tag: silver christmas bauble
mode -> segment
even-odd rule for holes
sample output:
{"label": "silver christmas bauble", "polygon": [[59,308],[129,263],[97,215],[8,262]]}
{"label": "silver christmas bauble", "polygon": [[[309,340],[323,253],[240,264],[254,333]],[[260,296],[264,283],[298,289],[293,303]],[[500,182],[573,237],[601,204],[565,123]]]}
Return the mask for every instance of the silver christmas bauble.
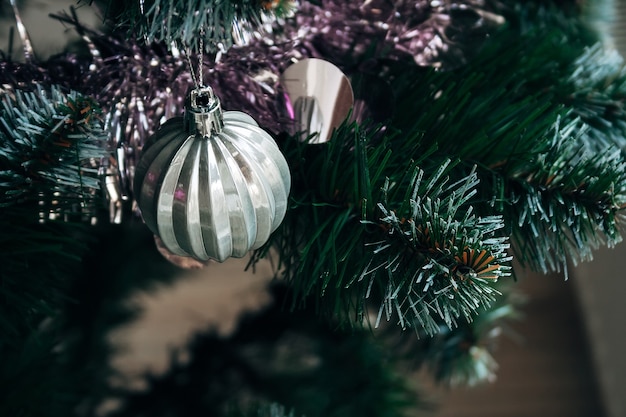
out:
{"label": "silver christmas bauble", "polygon": [[135,172],[134,187],[137,202],[147,227],[162,240],[164,246],[175,255],[190,256],[199,260],[214,259],[221,262],[230,257],[243,257],[251,250],[261,247],[282,221],[286,212],[291,180],[287,162],[271,136],[265,131],[247,114],[235,111],[222,112],[219,100],[210,87],[198,87],[188,95],[185,116],[168,120],[146,143]]}

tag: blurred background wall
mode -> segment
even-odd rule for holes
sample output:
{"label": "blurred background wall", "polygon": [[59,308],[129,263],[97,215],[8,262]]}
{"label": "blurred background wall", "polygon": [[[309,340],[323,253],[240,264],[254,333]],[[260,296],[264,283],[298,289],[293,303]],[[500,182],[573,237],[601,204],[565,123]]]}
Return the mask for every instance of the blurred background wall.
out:
{"label": "blurred background wall", "polygon": [[[626,278],[626,244],[622,243],[614,249],[602,249],[596,253],[594,261],[579,265],[575,270],[574,284],[580,304],[591,349],[591,355],[598,379],[602,399],[609,417],[626,417],[626,358],[624,354],[626,350]],[[626,0],[615,0],[614,5],[615,12],[609,18],[608,30],[611,36],[609,40],[622,56],[626,58]]]}

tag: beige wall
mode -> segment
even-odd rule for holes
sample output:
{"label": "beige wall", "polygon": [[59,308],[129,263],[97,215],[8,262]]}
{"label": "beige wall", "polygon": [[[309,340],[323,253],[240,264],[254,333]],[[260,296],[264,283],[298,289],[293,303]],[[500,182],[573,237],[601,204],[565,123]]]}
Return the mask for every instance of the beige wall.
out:
{"label": "beige wall", "polygon": [[[594,261],[580,265],[574,271],[574,283],[580,303],[589,339],[601,393],[607,412],[607,417],[626,417],[626,411],[626,332],[626,242],[623,242],[613,249],[604,248],[596,253]],[[612,37],[612,45],[618,49],[622,55],[626,57],[626,0],[614,0],[615,11],[610,29]],[[626,237],[626,227],[623,233]]]}
{"label": "beige wall", "polygon": [[573,280],[581,305],[583,321],[585,322],[601,394],[604,403],[607,411],[607,417],[626,417],[626,402],[624,396],[626,389],[626,314],[626,243],[622,243],[612,250],[606,249],[598,251],[593,262],[582,264],[575,269]]}

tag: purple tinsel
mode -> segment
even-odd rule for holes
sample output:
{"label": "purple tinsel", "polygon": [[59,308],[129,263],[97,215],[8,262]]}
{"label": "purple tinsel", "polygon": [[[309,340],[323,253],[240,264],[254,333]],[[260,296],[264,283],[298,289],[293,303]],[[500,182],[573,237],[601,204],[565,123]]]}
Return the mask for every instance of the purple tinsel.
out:
{"label": "purple tinsel", "polygon": [[481,41],[496,27],[504,21],[496,12],[500,4],[489,0],[468,0],[462,1],[440,0],[368,0],[362,1],[338,0],[321,0],[319,5],[303,1],[293,20],[274,30],[274,34],[281,34],[283,39],[299,39],[301,53],[308,52],[324,59],[352,62],[366,55],[389,59],[403,59],[409,57],[419,65],[449,68],[464,64],[480,46]]}
{"label": "purple tinsel", "polygon": [[[412,60],[418,65],[451,68],[465,63],[490,31],[502,21],[492,0],[447,1],[443,0],[367,0],[363,1],[337,0],[321,0],[318,5],[305,1],[301,2],[293,18],[276,21],[271,29],[271,36],[251,36],[245,45],[234,46],[225,52],[203,57],[203,83],[213,88],[225,110],[237,110],[249,113],[264,128],[275,134],[288,130],[286,117],[281,102],[280,74],[291,64],[305,58],[313,57],[325,59],[337,65],[349,75],[367,74],[366,68],[378,67],[380,71],[366,76],[379,78],[381,86],[385,81],[376,60]],[[13,63],[5,56],[0,57],[0,87],[28,88],[29,84],[59,84],[95,98],[100,104],[107,117],[112,157],[102,163],[115,200],[114,205],[119,209],[122,201],[132,201],[131,183],[138,156],[145,141],[165,120],[182,114],[186,94],[194,84],[188,62],[197,63],[198,56],[188,56],[169,45],[149,44],[97,32],[82,26],[73,13],[54,16],[59,20],[75,28],[89,48],[90,56],[86,59],[68,54],[54,57],[42,65],[29,61],[24,64]],[[363,114],[374,115],[375,110],[357,106],[357,120],[364,119]],[[119,221],[119,213],[110,217]]]}

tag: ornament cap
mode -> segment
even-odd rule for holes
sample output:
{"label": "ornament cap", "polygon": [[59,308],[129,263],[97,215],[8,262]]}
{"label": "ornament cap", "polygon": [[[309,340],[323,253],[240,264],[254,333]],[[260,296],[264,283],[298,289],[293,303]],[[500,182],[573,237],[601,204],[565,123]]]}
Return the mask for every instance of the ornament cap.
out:
{"label": "ornament cap", "polygon": [[214,94],[212,88],[208,86],[201,86],[193,89],[188,95],[186,104],[185,121],[185,125],[188,133],[192,134],[196,133],[209,138],[212,134],[221,132],[224,126],[223,117],[220,101]]}

